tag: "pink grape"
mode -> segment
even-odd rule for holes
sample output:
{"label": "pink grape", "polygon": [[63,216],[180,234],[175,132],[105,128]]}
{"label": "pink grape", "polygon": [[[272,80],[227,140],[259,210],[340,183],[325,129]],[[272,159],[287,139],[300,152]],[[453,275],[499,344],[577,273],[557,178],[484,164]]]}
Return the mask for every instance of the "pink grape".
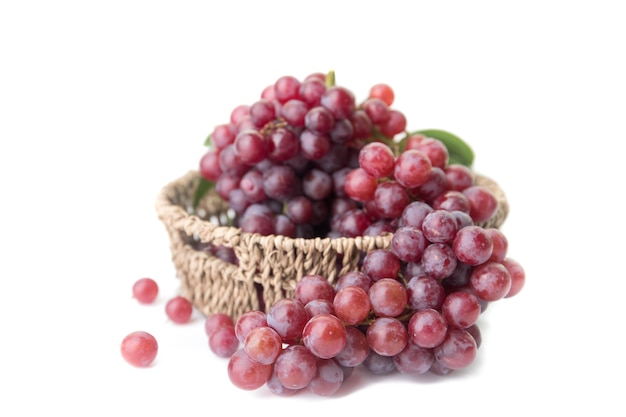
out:
{"label": "pink grape", "polygon": [[175,323],[180,324],[184,324],[190,321],[193,311],[193,307],[190,301],[182,296],[175,296],[169,300],[166,304],[165,309],[167,317]]}
{"label": "pink grape", "polygon": [[243,348],[240,348],[231,356],[228,362],[227,371],[228,376],[231,382],[237,387],[244,390],[255,390],[261,387],[267,382],[271,375],[273,370],[272,365],[261,364],[252,360],[247,354]]}
{"label": "pink grape", "polygon": [[134,366],[144,368],[150,366],[156,358],[158,350],[158,343],[153,335],[144,331],[135,331],[125,336],[121,344],[121,354],[125,361]]}
{"label": "pink grape", "polygon": [[143,304],[149,304],[153,302],[156,298],[158,294],[159,290],[158,284],[151,278],[144,277],[138,280],[133,284],[132,291],[133,297],[139,302]]}

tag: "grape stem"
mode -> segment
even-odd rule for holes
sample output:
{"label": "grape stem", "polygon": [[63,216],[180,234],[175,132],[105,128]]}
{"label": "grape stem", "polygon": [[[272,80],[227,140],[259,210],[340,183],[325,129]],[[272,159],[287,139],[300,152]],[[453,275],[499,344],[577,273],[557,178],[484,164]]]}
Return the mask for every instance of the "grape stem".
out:
{"label": "grape stem", "polygon": [[[395,318],[400,321],[404,323],[407,323],[413,315],[415,311],[408,307],[407,307],[403,313]],[[372,324],[378,317],[372,314],[368,318],[359,323],[357,326],[367,326]]]}
{"label": "grape stem", "polygon": [[334,70],[330,70],[327,74],[325,78],[325,83],[327,88],[329,88],[335,86],[336,82],[335,74]]}

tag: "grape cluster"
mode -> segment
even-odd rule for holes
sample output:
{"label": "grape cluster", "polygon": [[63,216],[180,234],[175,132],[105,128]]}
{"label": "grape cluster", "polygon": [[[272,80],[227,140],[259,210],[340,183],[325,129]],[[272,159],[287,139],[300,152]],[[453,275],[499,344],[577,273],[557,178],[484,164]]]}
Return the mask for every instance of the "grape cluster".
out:
{"label": "grape cluster", "polygon": [[[424,268],[433,261],[403,262],[394,249],[376,249],[366,254],[359,269],[345,273],[333,285],[321,275],[307,275],[297,282],[293,296],[278,300],[266,313],[259,310],[248,311],[235,320],[222,313],[210,315],[205,320],[210,349],[219,356],[228,358],[228,376],[234,385],[245,390],[253,390],[264,386],[277,395],[291,395],[305,389],[319,395],[333,395],[355,368],[360,366],[375,374],[387,374],[397,371],[406,374],[420,375],[428,372],[443,375],[469,366],[474,360],[482,341],[477,321],[490,302],[516,295],[524,284],[525,274],[520,264],[506,255],[506,243],[495,228],[484,234],[489,241],[500,239],[500,246],[491,245],[489,258],[479,265],[457,262],[451,273],[441,279]],[[480,239],[474,239],[474,250],[480,246]],[[439,248],[440,243],[431,243],[428,247]]]}
{"label": "grape cluster", "polygon": [[333,84],[326,74],[314,73],[301,80],[291,76],[283,76],[262,91],[260,99],[250,105],[238,105],[231,113],[229,122],[215,127],[209,137],[209,150],[200,158],[199,171],[204,179],[214,184],[216,193],[227,202],[234,213],[233,224],[244,231],[263,235],[278,234],[291,237],[352,236],[359,232],[350,223],[360,223],[361,213],[354,212],[337,220],[344,213],[362,208],[360,202],[348,196],[344,184],[349,173],[359,167],[359,153],[362,147],[375,138],[391,138],[405,131],[406,119],[403,113],[391,107],[394,99],[394,92],[387,84],[375,84],[370,90],[368,98],[358,106],[354,94],[347,88]]}

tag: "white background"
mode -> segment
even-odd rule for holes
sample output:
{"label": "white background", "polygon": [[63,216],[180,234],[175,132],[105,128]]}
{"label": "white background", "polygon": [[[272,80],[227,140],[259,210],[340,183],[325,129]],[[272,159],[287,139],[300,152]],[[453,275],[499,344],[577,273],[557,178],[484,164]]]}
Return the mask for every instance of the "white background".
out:
{"label": "white background", "polygon": [[[203,415],[234,411],[259,415],[316,414],[343,408],[351,413],[426,415],[518,415],[580,412],[584,415],[624,415],[626,408],[622,403],[624,298],[623,142],[626,111],[625,27],[619,1],[430,2],[376,1],[256,2],[62,1],[5,1],[0,4],[0,147],[1,214],[0,291],[0,415]],[[497,180],[506,192],[512,209],[503,229],[509,240],[509,255],[523,264],[528,284],[518,296],[492,304],[480,320],[484,343],[473,366],[446,378],[390,376],[376,378],[356,372],[336,398],[322,398],[305,394],[290,398],[275,397],[264,388],[251,392],[238,390],[227,380],[226,362],[209,352],[200,315],[183,327],[167,321],[163,310],[166,300],[177,293],[178,283],[170,260],[167,237],[153,207],[157,193],[168,182],[197,167],[205,138],[215,125],[226,122],[233,107],[254,102],[264,87],[283,75],[303,76],[335,69],[338,83],[350,88],[362,100],[372,84],[386,81],[396,90],[396,107],[407,115],[409,129],[440,128],[454,132],[470,143],[476,152],[475,169]],[[156,361],[150,369],[131,368],[118,353],[122,338],[133,329],[153,332],[161,347]],[[131,283],[143,276],[155,277],[162,290],[155,304],[146,308],[130,298]]]}

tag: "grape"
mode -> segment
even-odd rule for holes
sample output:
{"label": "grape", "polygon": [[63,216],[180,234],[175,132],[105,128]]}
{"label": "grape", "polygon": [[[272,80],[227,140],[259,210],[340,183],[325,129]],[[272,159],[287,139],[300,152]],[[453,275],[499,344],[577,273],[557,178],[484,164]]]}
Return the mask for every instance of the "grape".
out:
{"label": "grape", "polygon": [[407,293],[405,287],[400,282],[395,279],[389,278],[383,278],[373,283],[368,292],[370,300],[371,308],[378,317],[397,317],[404,311],[407,304]]}
{"label": "grape", "polygon": [[390,148],[386,145],[380,142],[372,142],[362,147],[359,153],[359,165],[370,175],[376,178],[385,178],[392,175],[395,164],[395,158]]}
{"label": "grape", "polygon": [[443,170],[447,167],[449,154],[446,146],[440,141],[436,139],[426,137],[421,140],[412,148],[422,152],[428,157],[434,169],[436,167]]}
{"label": "grape", "polygon": [[484,186],[474,185],[463,190],[462,192],[468,199],[470,207],[470,215],[475,222],[478,223],[489,220],[497,210],[498,204],[497,200],[491,191]]}
{"label": "grape", "polygon": [[384,249],[375,249],[368,252],[365,256],[362,263],[362,271],[370,277],[374,281],[384,278],[395,278],[400,270],[401,264],[400,259],[391,251]]}
{"label": "grape", "polygon": [[488,260],[494,262],[502,262],[506,257],[508,249],[508,241],[505,235],[499,229],[495,228],[486,228],[485,230],[492,240],[493,244],[493,249],[492,254]]}
{"label": "grape", "polygon": [[458,262],[453,250],[449,245],[441,243],[434,243],[426,247],[421,258],[421,265],[424,272],[431,277],[438,279],[443,279],[448,277],[453,274],[456,269]]}
{"label": "grape", "polygon": [[219,169],[224,173],[230,174],[234,176],[241,177],[249,169],[248,165],[243,162],[236,153],[234,144],[229,144],[224,148],[220,150],[218,157]]}
{"label": "grape", "polygon": [[382,100],[378,98],[369,98],[363,102],[362,107],[365,112],[371,120],[373,124],[378,125],[386,123],[390,118],[390,109],[388,105]]}
{"label": "grape", "polygon": [[458,260],[473,266],[479,265],[485,262],[491,257],[493,250],[493,241],[487,232],[482,228],[478,226],[467,226],[458,231],[453,241],[453,250]]}
{"label": "grape", "polygon": [[335,314],[333,304],[333,302],[326,299],[314,299],[305,304],[305,309],[309,318],[309,319],[316,315],[321,314]]}
{"label": "grape", "polygon": [[431,366],[429,372],[436,375],[443,376],[447,375],[453,372],[455,370],[446,367],[436,360],[435,360]]}
{"label": "grape", "polygon": [[494,262],[488,262],[476,267],[471,274],[469,283],[471,288],[477,296],[486,301],[496,301],[506,296],[510,290],[512,282],[511,276],[507,268],[500,263]]}
{"label": "grape", "polygon": [[476,342],[468,332],[462,329],[450,328],[444,340],[441,344],[434,348],[435,360],[445,367],[453,370],[465,368],[473,362],[476,356],[477,350]]}
{"label": "grape", "polygon": [[428,179],[432,168],[432,164],[426,155],[422,152],[414,149],[404,151],[397,157],[393,176],[398,183],[407,188],[415,188],[425,183]]}
{"label": "grape", "polygon": [[231,382],[237,387],[244,390],[255,390],[263,386],[269,379],[273,370],[272,365],[267,365],[256,362],[251,359],[242,347],[231,356],[228,362],[227,372]]}
{"label": "grape", "polygon": [[271,100],[266,98],[264,98],[256,102],[251,105],[249,111],[250,119],[254,125],[258,128],[262,128],[268,123],[274,120],[276,114],[275,111],[275,107]]}
{"label": "grape", "polygon": [[408,336],[407,331],[402,322],[395,318],[385,317],[381,317],[374,320],[367,329],[366,334],[366,339],[372,350],[381,355],[386,356],[394,356],[401,352],[405,347],[408,342]]}
{"label": "grape", "polygon": [[284,298],[277,301],[270,309],[267,314],[267,325],[277,331],[283,341],[287,343],[300,338],[303,330],[308,320],[308,316],[303,304],[298,300],[291,298]]}
{"label": "grape", "polygon": [[319,133],[312,130],[306,129],[300,135],[300,153],[306,158],[310,160],[319,160],[326,156],[331,148],[332,143],[329,136],[323,133]]}
{"label": "grape", "polygon": [[321,134],[325,134],[331,132],[335,124],[335,120],[331,112],[322,106],[318,106],[314,107],[307,112],[305,116],[304,123],[305,127],[309,130]]}
{"label": "grape", "polygon": [[392,138],[396,135],[405,131],[406,126],[407,122],[406,116],[401,112],[397,110],[391,109],[389,113],[389,119],[385,122],[379,127],[381,133],[386,136]]}
{"label": "grape", "polygon": [[300,195],[301,196],[296,196],[286,202],[286,214],[289,219],[295,224],[310,223],[313,215],[313,206],[311,202],[307,197]]}
{"label": "grape", "polygon": [[387,84],[383,83],[379,83],[374,85],[370,88],[369,94],[369,98],[377,98],[381,100],[387,104],[387,106],[391,106],[394,102],[395,96],[393,89]]}
{"label": "grape", "polygon": [[155,359],[158,351],[158,343],[153,335],[144,331],[134,331],[123,338],[121,345],[121,354],[125,361],[136,367],[147,367],[151,365]]}
{"label": "grape", "polygon": [[409,320],[407,328],[410,340],[414,345],[426,348],[433,348],[443,342],[446,334],[448,326],[446,321],[442,314],[437,310],[430,308],[417,311]]}
{"label": "grape", "polygon": [[356,110],[349,118],[353,126],[354,131],[353,136],[356,139],[364,139],[370,137],[373,124],[367,115],[364,110]]}
{"label": "grape", "polygon": [[264,160],[268,155],[268,147],[266,138],[257,131],[253,130],[246,130],[239,133],[236,137],[234,143],[234,150],[235,154],[244,164],[253,165]]}
{"label": "grape", "polygon": [[236,335],[240,343],[244,343],[246,338],[250,331],[256,328],[261,327],[265,327],[268,325],[267,320],[267,316],[264,312],[257,310],[252,310],[242,314],[235,322],[235,329]]}
{"label": "grape", "polygon": [[340,275],[336,282],[334,287],[336,292],[346,287],[350,286],[354,286],[362,288],[366,293],[370,288],[373,283],[369,276],[364,273],[360,271],[354,270],[356,271],[350,271]]}
{"label": "grape", "polygon": [[303,304],[305,305],[311,301],[318,299],[323,299],[332,302],[335,296],[335,289],[331,283],[321,275],[312,274],[303,276],[297,283],[294,292],[294,297]]}
{"label": "grape", "polygon": [[313,200],[323,200],[331,196],[333,189],[333,180],[330,174],[320,169],[312,168],[302,178],[302,186],[304,195]]}
{"label": "grape", "polygon": [[482,341],[482,336],[479,327],[475,324],[465,329],[473,338],[475,340],[477,347],[477,349],[480,348]]}
{"label": "grape", "polygon": [[308,105],[305,101],[294,99],[292,99],[283,104],[281,111],[281,116],[290,126],[295,127],[303,127],[305,124],[305,116],[309,109]]}
{"label": "grape", "polygon": [[296,237],[297,229],[296,225],[285,215],[280,214],[275,216],[274,226],[274,230],[276,234],[293,238]]}
{"label": "grape", "polygon": [[401,215],[400,219],[402,226],[411,226],[417,228],[421,230],[423,221],[427,215],[433,211],[433,208],[428,204],[424,202],[420,201],[413,201],[406,206]]}
{"label": "grape", "polygon": [[281,103],[285,103],[290,100],[298,98],[301,84],[299,80],[295,77],[291,76],[282,76],[275,82],[274,87],[274,91],[275,99]]}
{"label": "grape", "polygon": [[344,87],[338,86],[334,86],[327,89],[322,95],[320,100],[320,104],[331,112],[334,117],[338,119],[349,117],[355,109],[355,99],[353,93]]}
{"label": "grape", "polygon": [[407,283],[408,304],[413,310],[434,309],[439,309],[441,306],[445,297],[445,291],[443,285],[437,280],[428,276],[422,275],[424,276],[412,276]]}
{"label": "grape", "polygon": [[412,193],[430,204],[438,197],[447,191],[448,189],[447,179],[443,170],[438,167],[433,167],[427,180],[421,185],[411,190]]}
{"label": "grape", "polygon": [[249,112],[250,106],[243,104],[235,107],[232,111],[230,115],[230,122],[232,125],[236,125],[242,121],[243,119],[249,115]]}
{"label": "grape", "polygon": [[166,304],[165,309],[167,317],[175,323],[180,324],[184,324],[190,321],[192,315],[193,309],[191,302],[187,299],[181,296],[175,296],[169,300]]}
{"label": "grape", "polygon": [[230,197],[230,193],[234,190],[239,188],[241,178],[239,174],[226,172],[219,176],[219,178],[216,182],[215,189],[218,195],[225,201],[229,201]]}
{"label": "grape", "polygon": [[267,389],[274,394],[281,396],[291,396],[299,392],[301,389],[292,389],[284,387],[278,378],[276,374],[275,368],[274,367],[272,373],[266,384]]}
{"label": "grape", "polygon": [[244,350],[252,360],[258,363],[268,365],[273,364],[282,350],[282,338],[275,330],[269,327],[263,326],[252,329],[245,338],[243,345]]}
{"label": "grape", "polygon": [[[277,378],[283,386],[289,389],[301,389],[307,387],[317,372],[317,359],[308,349],[301,345],[290,345],[282,350],[274,364],[274,368]],[[271,370],[271,365],[264,365],[270,367]]]}
{"label": "grape", "polygon": [[331,359],[318,359],[316,369],[316,373],[309,383],[307,388],[313,393],[322,396],[329,396],[335,394],[343,384],[344,378],[344,372],[341,366]]}
{"label": "grape", "polygon": [[[354,137],[354,131],[355,129],[353,123],[348,119],[336,119],[333,127],[329,133],[330,138],[333,143],[342,145],[349,143]],[[342,146],[340,149],[347,149]]]}
{"label": "grape", "polygon": [[376,178],[370,175],[362,168],[356,168],[348,173],[345,179],[345,183],[344,187],[346,195],[354,200],[361,202],[365,202],[373,199],[378,186],[378,182]]}
{"label": "grape", "polygon": [[352,286],[348,286],[339,290],[334,297],[333,306],[336,316],[341,319],[344,323],[351,325],[355,325],[366,319],[369,314],[371,305],[368,295],[361,287]]}
{"label": "grape", "polygon": [[399,183],[395,181],[388,181],[378,184],[374,194],[374,200],[379,213],[385,218],[391,219],[399,217],[410,202],[410,198],[408,193],[404,187]]}
{"label": "grape", "polygon": [[222,124],[216,126],[210,136],[213,143],[217,149],[221,149],[234,142],[235,136],[232,124]]}
{"label": "grape", "polygon": [[279,163],[288,161],[297,156],[300,149],[300,142],[297,135],[291,130],[286,128],[280,127],[273,129],[269,135],[269,139],[264,144],[267,151],[267,156],[271,161]]}
{"label": "grape", "polygon": [[433,209],[440,209],[450,211],[460,211],[469,214],[471,209],[469,200],[467,196],[459,191],[449,190],[435,198],[432,204]]}
{"label": "grape", "polygon": [[525,272],[523,268],[519,262],[513,259],[507,257],[501,262],[506,268],[509,272],[511,277],[511,285],[510,289],[505,298],[509,298],[515,296],[521,291],[524,286],[525,282]]}
{"label": "grape", "polygon": [[296,195],[296,191],[300,186],[300,179],[291,166],[283,165],[273,165],[263,173],[263,189],[267,197],[281,201],[285,201]]}
{"label": "grape", "polygon": [[250,233],[258,233],[262,235],[269,235],[275,233],[275,216],[268,206],[257,203],[247,207],[240,219],[240,223],[239,225],[243,232]]}
{"label": "grape", "polygon": [[406,374],[420,375],[429,371],[434,361],[434,355],[433,350],[418,346],[412,343],[407,343],[404,349],[399,353],[393,357],[393,361],[396,367],[401,373]]}
{"label": "grape", "polygon": [[216,149],[209,149],[203,156],[200,160],[199,169],[201,176],[205,179],[209,181],[215,181],[219,178],[222,173],[219,163],[219,158],[220,152]]}
{"label": "grape", "polygon": [[211,333],[209,336],[208,342],[210,350],[219,357],[230,358],[239,347],[239,341],[236,336],[234,326],[221,326]]}
{"label": "grape", "polygon": [[355,367],[363,363],[366,359],[370,351],[370,348],[364,333],[352,326],[348,326],[345,328],[346,334],[346,343],[344,349],[333,358],[342,366],[347,367]]}
{"label": "grape", "polygon": [[323,80],[315,79],[309,79],[301,83],[299,91],[299,96],[301,100],[305,102],[308,106],[312,107],[319,106],[322,94],[326,91],[326,87]]}
{"label": "grape", "polygon": [[335,230],[339,231],[341,236],[351,237],[362,236],[367,228],[372,224],[371,218],[363,210],[355,209],[344,213],[337,218],[337,226]]}
{"label": "grape", "polygon": [[214,331],[223,326],[233,327],[234,329],[235,323],[231,316],[227,314],[223,313],[215,313],[208,315],[205,319],[205,332],[209,337]]}
{"label": "grape", "polygon": [[450,190],[459,191],[461,192],[470,186],[474,185],[474,177],[471,170],[467,166],[459,164],[451,164],[446,167],[444,171],[446,176],[448,187]]}
{"label": "grape", "polygon": [[342,351],[346,344],[346,332],[343,323],[335,315],[329,314],[320,314],[311,318],[306,324],[302,332],[302,342],[313,354],[319,358],[328,359],[332,358]]}
{"label": "grape", "polygon": [[392,238],[391,244],[393,253],[403,262],[419,262],[421,259],[428,243],[422,231],[416,227],[410,226],[403,226],[396,230]]}
{"label": "grape", "polygon": [[363,233],[364,236],[380,236],[389,233],[393,233],[396,229],[389,220],[380,220],[371,224],[367,227]]}
{"label": "grape", "polygon": [[244,174],[241,178],[239,185],[240,188],[245,195],[248,200],[252,203],[260,203],[267,199],[263,186],[263,173],[256,169],[251,169]]}
{"label": "grape", "polygon": [[454,215],[450,211],[438,209],[440,210],[434,210],[425,217],[422,223],[422,230],[424,237],[433,243],[449,243],[455,238],[457,231],[457,221]]}
{"label": "grape", "polygon": [[392,356],[387,356],[379,354],[373,350],[371,350],[368,356],[363,363],[364,367],[373,374],[378,375],[390,374],[397,369],[394,361]]}
{"label": "grape", "polygon": [[481,307],[476,297],[467,291],[455,291],[446,296],[441,307],[442,314],[449,326],[459,328],[466,328],[474,324],[478,318],[481,312]]}
{"label": "grape", "polygon": [[132,287],[132,293],[134,298],[140,303],[145,304],[149,304],[153,302],[156,298],[159,290],[158,285],[154,279],[146,277],[145,278],[141,278],[134,283]]}

